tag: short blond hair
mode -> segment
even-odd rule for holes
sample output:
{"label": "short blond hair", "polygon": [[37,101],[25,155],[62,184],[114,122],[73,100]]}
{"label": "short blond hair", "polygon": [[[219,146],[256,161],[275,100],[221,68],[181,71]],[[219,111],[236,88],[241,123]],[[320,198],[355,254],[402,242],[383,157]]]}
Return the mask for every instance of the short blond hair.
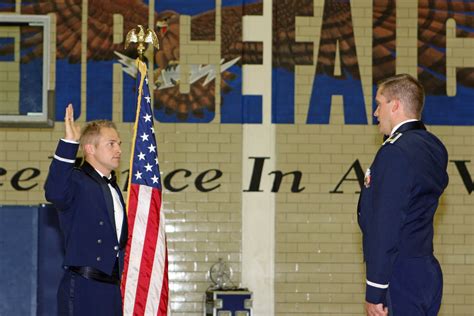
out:
{"label": "short blond hair", "polygon": [[404,104],[404,108],[408,114],[415,115],[418,119],[421,115],[424,105],[425,94],[424,89],[417,79],[408,74],[400,74],[381,80],[378,84],[378,88],[383,96],[387,99],[399,99]]}
{"label": "short blond hair", "polygon": [[117,130],[116,125],[112,121],[106,120],[97,120],[86,123],[88,124],[83,127],[79,141],[82,149],[84,149],[84,145],[89,144],[97,145],[100,134],[102,128],[112,128]]}

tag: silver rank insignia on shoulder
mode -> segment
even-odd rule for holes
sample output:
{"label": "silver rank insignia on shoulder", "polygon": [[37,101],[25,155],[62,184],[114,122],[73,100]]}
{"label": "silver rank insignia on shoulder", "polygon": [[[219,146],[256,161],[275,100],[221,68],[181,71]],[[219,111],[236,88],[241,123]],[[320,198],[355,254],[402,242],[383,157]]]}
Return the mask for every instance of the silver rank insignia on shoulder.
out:
{"label": "silver rank insignia on shoulder", "polygon": [[403,134],[401,133],[396,133],[392,135],[384,141],[382,145],[384,145],[388,143],[392,144],[396,142]]}
{"label": "silver rank insignia on shoulder", "polygon": [[364,182],[364,184],[365,188],[369,188],[370,187],[371,179],[371,172],[370,168],[368,168],[365,173]]}

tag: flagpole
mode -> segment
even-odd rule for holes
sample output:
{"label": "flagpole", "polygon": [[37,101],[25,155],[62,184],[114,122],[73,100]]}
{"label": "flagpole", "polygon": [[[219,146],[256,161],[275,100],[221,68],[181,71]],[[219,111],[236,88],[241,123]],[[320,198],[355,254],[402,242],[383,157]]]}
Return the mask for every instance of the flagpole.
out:
{"label": "flagpole", "polygon": [[[134,123],[133,134],[131,146],[131,153],[133,154],[135,151],[135,145],[137,133],[138,122],[141,105],[142,91],[144,80],[146,76],[147,72],[147,67],[145,63],[138,58],[137,57],[136,62],[137,69],[140,74],[140,81],[138,87],[137,105],[135,122]],[[133,159],[130,159],[129,168],[129,173],[127,187],[127,192],[130,192],[131,181],[131,177],[130,173],[132,172]],[[128,195],[127,201],[126,212],[128,216],[129,205],[128,200],[130,198]]]}

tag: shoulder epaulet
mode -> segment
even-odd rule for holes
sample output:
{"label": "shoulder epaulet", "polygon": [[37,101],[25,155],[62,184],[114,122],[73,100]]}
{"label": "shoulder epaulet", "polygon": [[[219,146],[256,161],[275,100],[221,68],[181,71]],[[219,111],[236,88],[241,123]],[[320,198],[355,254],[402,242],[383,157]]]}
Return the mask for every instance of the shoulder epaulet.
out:
{"label": "shoulder epaulet", "polygon": [[383,145],[387,144],[388,143],[392,144],[396,142],[403,134],[401,133],[396,133],[392,135],[384,141]]}

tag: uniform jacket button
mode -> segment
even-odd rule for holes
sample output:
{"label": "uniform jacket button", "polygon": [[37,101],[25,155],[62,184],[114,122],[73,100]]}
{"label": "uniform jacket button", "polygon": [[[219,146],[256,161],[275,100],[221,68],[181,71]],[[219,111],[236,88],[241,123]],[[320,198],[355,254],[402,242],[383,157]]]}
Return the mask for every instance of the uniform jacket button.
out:
{"label": "uniform jacket button", "polygon": [[96,258],[97,261],[101,261],[101,257],[100,256]]}
{"label": "uniform jacket button", "polygon": [[119,246],[114,246],[114,250],[117,250],[115,251],[119,250]]}
{"label": "uniform jacket button", "polygon": [[97,244],[101,244],[102,242],[101,238],[100,240],[99,238],[97,241]]}
{"label": "uniform jacket button", "polygon": [[102,226],[103,226],[104,222],[103,221],[99,221],[99,225]]}

